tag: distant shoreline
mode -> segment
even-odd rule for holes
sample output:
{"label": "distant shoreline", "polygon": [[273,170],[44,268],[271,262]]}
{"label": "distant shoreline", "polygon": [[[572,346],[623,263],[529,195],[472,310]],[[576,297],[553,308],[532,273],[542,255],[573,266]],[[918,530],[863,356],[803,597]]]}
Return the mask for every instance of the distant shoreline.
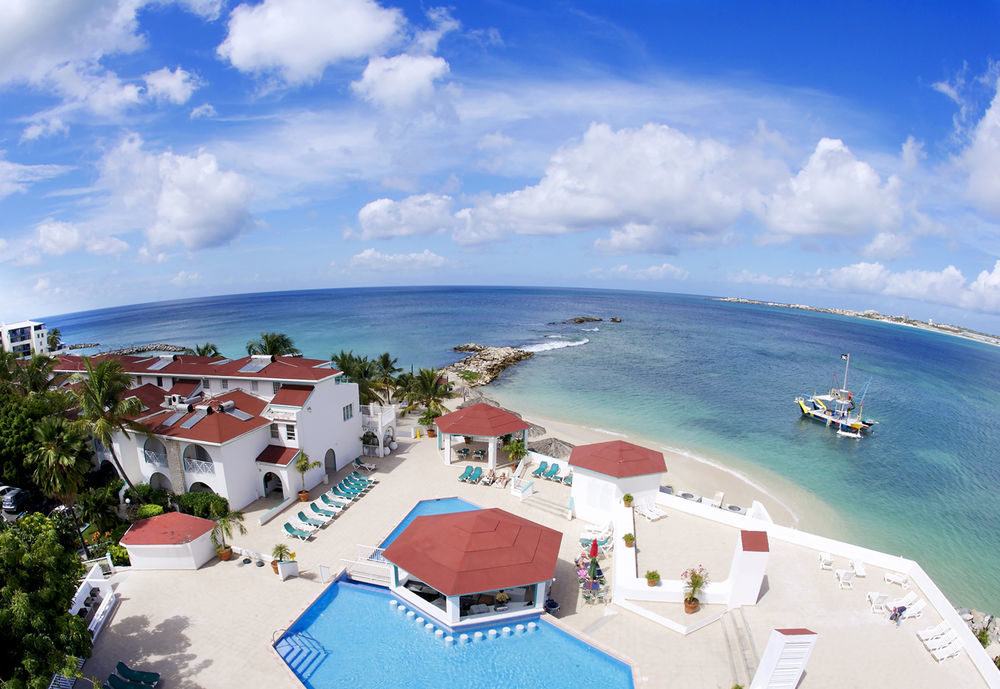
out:
{"label": "distant shoreline", "polygon": [[1000,346],[1000,336],[993,335],[950,324],[936,323],[900,316],[885,315],[873,310],[859,311],[837,308],[833,309],[817,307],[799,304],[790,304],[733,297],[715,298],[716,301],[750,304],[833,314],[905,326],[963,338],[995,346]]}

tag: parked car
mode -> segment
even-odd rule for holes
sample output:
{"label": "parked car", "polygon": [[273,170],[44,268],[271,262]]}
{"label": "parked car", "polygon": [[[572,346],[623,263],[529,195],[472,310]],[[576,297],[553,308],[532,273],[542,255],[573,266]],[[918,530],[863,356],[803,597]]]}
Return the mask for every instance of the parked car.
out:
{"label": "parked car", "polygon": [[0,500],[8,493],[16,489],[14,488],[16,487],[4,485],[0,485]]}
{"label": "parked car", "polygon": [[19,488],[15,488],[2,496],[2,511],[9,514],[18,514],[24,510],[27,506],[30,498],[30,493],[26,490]]}

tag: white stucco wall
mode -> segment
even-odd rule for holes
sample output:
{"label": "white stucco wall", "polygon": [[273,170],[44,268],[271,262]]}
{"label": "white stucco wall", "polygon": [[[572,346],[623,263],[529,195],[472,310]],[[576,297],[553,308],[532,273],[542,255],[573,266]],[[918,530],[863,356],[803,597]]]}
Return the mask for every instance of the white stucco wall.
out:
{"label": "white stucco wall", "polygon": [[584,468],[573,466],[573,476],[572,495],[575,513],[578,518],[594,523],[602,523],[612,519],[612,511],[626,493],[630,493],[636,501],[655,501],[658,494],[661,474],[621,478],[610,477]]}
{"label": "white stucco wall", "polygon": [[[321,466],[306,475],[306,484],[309,489],[321,482],[327,471],[322,465],[327,449],[333,449],[336,456],[336,466],[338,470],[346,466],[362,453],[361,437],[362,433],[361,416],[357,383],[336,384],[332,379],[316,385],[309,399],[298,415],[299,439],[301,446],[313,460],[320,462]],[[352,404],[353,417],[346,422],[343,418],[343,407]]]}
{"label": "white stucco wall", "polygon": [[210,538],[211,533],[207,532],[190,543],[177,545],[126,545],[132,569],[197,569],[215,557],[215,550]]}

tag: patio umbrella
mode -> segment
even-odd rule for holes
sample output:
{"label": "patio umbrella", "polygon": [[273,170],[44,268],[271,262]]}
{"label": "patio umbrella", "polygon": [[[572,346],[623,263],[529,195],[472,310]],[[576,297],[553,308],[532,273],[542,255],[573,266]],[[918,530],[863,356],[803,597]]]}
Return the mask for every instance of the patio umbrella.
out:
{"label": "patio umbrella", "polygon": [[590,558],[596,558],[598,554],[598,543],[596,537],[592,542],[590,549]]}
{"label": "patio umbrella", "polygon": [[587,575],[590,580],[595,580],[597,576],[598,565],[598,561],[596,557],[592,557],[588,570],[588,574]]}

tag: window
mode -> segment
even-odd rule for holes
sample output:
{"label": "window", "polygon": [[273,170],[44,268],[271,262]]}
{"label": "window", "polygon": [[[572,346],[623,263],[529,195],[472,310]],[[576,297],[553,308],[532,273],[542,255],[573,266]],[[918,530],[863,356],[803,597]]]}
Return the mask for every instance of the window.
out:
{"label": "window", "polygon": [[289,440],[295,440],[295,426],[289,423],[286,427],[286,438]]}
{"label": "window", "polygon": [[251,384],[251,390],[254,392],[258,391],[258,381],[252,379]]}
{"label": "window", "polygon": [[350,420],[353,416],[353,404],[349,404],[343,407],[343,420],[346,421]]}
{"label": "window", "polygon": [[157,376],[156,379],[156,384],[157,386],[162,388],[163,386],[163,381],[162,376]]}
{"label": "window", "polygon": [[223,379],[222,381],[221,379],[221,388],[224,390],[228,389],[229,385],[229,381],[227,379]]}
{"label": "window", "polygon": [[278,424],[271,423],[270,428],[270,432],[271,438],[275,439],[279,439],[279,429]]}
{"label": "window", "polygon": [[273,394],[276,394],[280,388],[282,383],[278,382],[273,382],[272,384],[273,390]]}
{"label": "window", "polygon": [[207,379],[203,379],[202,383],[203,387],[206,391],[211,389],[210,380],[206,378]]}

